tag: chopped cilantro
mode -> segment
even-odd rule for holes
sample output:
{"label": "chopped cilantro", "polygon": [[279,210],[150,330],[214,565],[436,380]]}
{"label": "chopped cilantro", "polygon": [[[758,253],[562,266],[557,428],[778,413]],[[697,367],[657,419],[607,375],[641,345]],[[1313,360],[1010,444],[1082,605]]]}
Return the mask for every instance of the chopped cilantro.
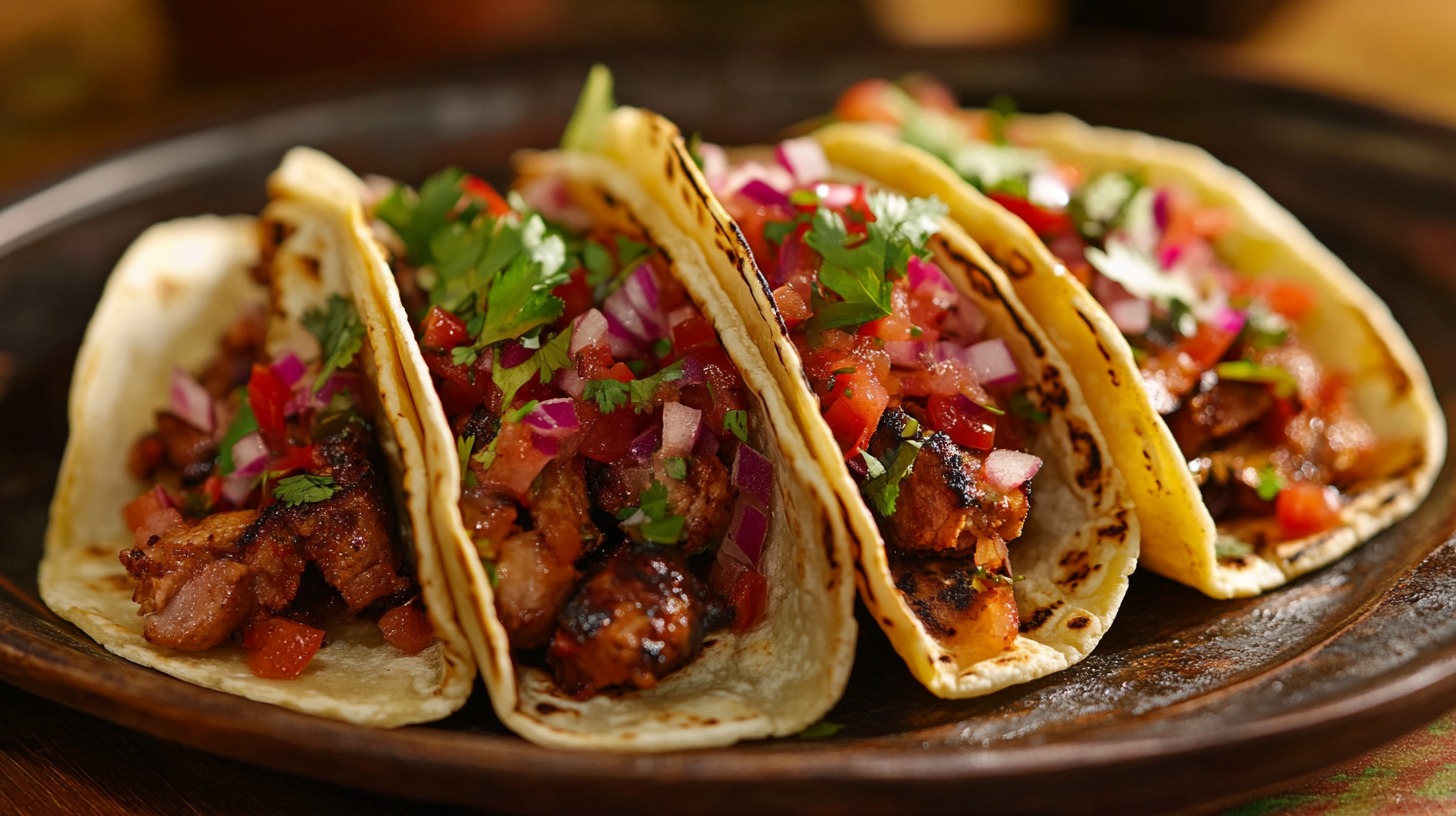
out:
{"label": "chopped cilantro", "polygon": [[502,406],[507,407],[511,405],[518,390],[534,376],[539,375],[539,381],[544,384],[550,382],[557,370],[571,365],[569,349],[572,332],[569,326],[541,345],[534,355],[512,369],[502,366],[499,349],[495,349],[491,373],[493,382],[502,392]]}
{"label": "chopped cilantro", "polygon": [[763,232],[766,240],[775,244],[780,244],[801,225],[809,222],[810,214],[801,211],[793,218],[787,221],[774,221],[764,225]]}
{"label": "chopped cilantro", "polygon": [[851,365],[836,369],[830,373],[834,375],[854,374],[857,370],[856,366]]}
{"label": "chopped cilantro", "polygon": [[291,507],[306,503],[314,503],[324,501],[332,497],[337,489],[336,485],[332,477],[312,474],[301,474],[283,478],[279,480],[273,492],[275,498]]}
{"label": "chopped cilantro", "polygon": [[617,246],[618,266],[620,270],[625,271],[633,269],[651,253],[651,247],[647,244],[640,242],[619,234],[614,238]]}
{"label": "chopped cilantro", "polygon": [[226,476],[236,469],[232,451],[237,442],[249,434],[259,430],[259,426],[250,404],[247,387],[243,386],[240,390],[239,407],[219,445],[219,465],[220,475]]}
{"label": "chopped cilantro", "polygon": [[672,351],[672,344],[670,340],[666,338],[660,338],[654,341],[653,348],[654,354],[660,358],[668,356]]}
{"label": "chopped cilantro", "polygon": [[488,471],[493,463],[497,452],[497,442],[500,437],[496,437],[493,441],[474,455],[473,460],[481,465],[483,470]]}
{"label": "chopped cilantro", "polygon": [[743,442],[747,442],[748,437],[747,420],[747,412],[742,409],[736,409],[725,412],[723,422],[725,429],[729,430]]}
{"label": "chopped cilantro", "polygon": [[872,479],[884,475],[886,471],[884,465],[876,458],[866,451],[861,450],[860,453],[866,468],[868,476]]}
{"label": "chopped cilantro", "polygon": [[581,247],[582,262],[588,273],[587,278],[588,284],[594,288],[603,285],[612,278],[615,268],[610,252],[598,242],[587,240]]}
{"label": "chopped cilantro", "polygon": [[460,366],[473,366],[479,356],[479,350],[472,345],[463,345],[455,347],[451,351],[451,361],[453,365]]}
{"label": "chopped cilantro", "polygon": [[818,193],[811,189],[803,188],[799,188],[790,192],[789,197],[790,203],[796,206],[805,206],[812,207],[818,205],[820,200]]}
{"label": "chopped cilantro", "polygon": [[1017,417],[1040,423],[1049,421],[1049,414],[1041,409],[1034,403],[1026,389],[1019,389],[1011,395],[1009,402],[1010,413]]}
{"label": "chopped cilantro", "polygon": [[911,199],[881,191],[869,194],[867,203],[876,220],[866,223],[866,236],[851,235],[840,215],[822,206],[815,214],[805,240],[823,258],[818,278],[819,285],[838,295],[839,301],[818,303],[808,328],[812,332],[860,324],[892,314],[891,294],[894,279],[904,275],[910,256],[924,253],[925,242],[937,228],[936,218],[946,213],[946,207],[936,199]]}
{"label": "chopped cilantro", "polygon": [[1246,320],[1238,340],[1256,349],[1267,349],[1280,345],[1287,339],[1289,332],[1289,325],[1283,317],[1265,308],[1260,304],[1255,304],[1245,310]]}
{"label": "chopped cilantro", "polygon": [[497,567],[494,560],[482,557],[481,563],[486,575],[492,589],[498,588],[499,584],[499,575]]}
{"label": "chopped cilantro", "polygon": [[330,296],[323,309],[310,309],[302,316],[301,321],[306,330],[316,338],[321,348],[322,367],[312,386],[312,392],[317,393],[335,371],[347,367],[362,348],[365,330],[350,301],[341,295],[335,294]]}
{"label": "chopped cilantro", "polygon": [[1277,397],[1286,398],[1296,393],[1298,385],[1292,374],[1283,367],[1259,364],[1249,360],[1240,360],[1219,363],[1213,368],[1219,378],[1228,380],[1269,384]]}
{"label": "chopped cilantro", "polygon": [[624,523],[624,527],[629,531],[635,531],[642,540],[657,544],[676,544],[680,539],[686,520],[684,516],[674,514],[670,512],[667,486],[653,478],[648,488],[639,495],[639,508],[625,508],[618,516],[625,515],[629,520],[641,513],[640,519],[632,523]]}
{"label": "chopped cilantro", "polygon": [[1218,559],[1241,559],[1253,553],[1254,549],[1251,544],[1229,535],[1219,535],[1215,541],[1215,554]]}
{"label": "chopped cilantro", "polygon": [[1260,499],[1267,502],[1275,499],[1284,486],[1284,481],[1272,464],[1266,464],[1258,470],[1258,482],[1255,490]]}
{"label": "chopped cilantro", "polygon": [[482,348],[503,340],[517,337],[539,326],[552,322],[563,313],[564,302],[550,293],[557,286],[569,281],[564,242],[560,235],[548,233],[545,221],[533,213],[521,226],[520,234],[522,251],[506,268],[492,279],[486,298],[484,327],[474,344]]}
{"label": "chopped cilantro", "polygon": [[530,400],[516,408],[505,412],[502,417],[502,423],[518,423],[539,406],[539,400]]}
{"label": "chopped cilantro", "polygon": [[565,150],[590,152],[595,147],[604,123],[616,107],[613,91],[613,80],[610,70],[602,64],[596,64],[591,68],[575,108],[562,136],[561,148]]}
{"label": "chopped cilantro", "polygon": [[1121,224],[1131,202],[1143,184],[1140,179],[1128,173],[1109,171],[1095,176],[1075,194],[1068,206],[1068,211],[1083,238],[1092,241],[1099,241]]}
{"label": "chopped cilantro", "polygon": [[686,147],[692,160],[701,172],[704,168],[704,160],[700,152],[702,141],[702,136],[700,131],[694,131],[686,141]]}
{"label": "chopped cilantro", "polygon": [[475,435],[457,437],[457,456],[463,484],[467,487],[473,486],[474,476],[469,469],[468,465],[475,441]]}
{"label": "chopped cilantro", "polygon": [[404,241],[409,262],[417,267],[429,263],[431,239],[445,223],[459,201],[464,172],[457,168],[449,168],[431,177],[422,184],[418,194],[403,185],[396,186],[374,209],[374,216],[389,226]]}
{"label": "chopped cilantro", "polygon": [[923,439],[906,439],[880,459],[881,473],[873,476],[863,484],[861,489],[884,517],[889,517],[895,512],[901,481],[910,472],[923,444]]}
{"label": "chopped cilantro", "polygon": [[686,479],[688,468],[688,463],[686,458],[680,457],[669,457],[664,462],[665,471],[669,477],[678,481],[682,481]]}
{"label": "chopped cilantro", "polygon": [[601,413],[611,413],[626,404],[629,399],[630,391],[627,383],[609,379],[586,381],[583,394],[584,399],[595,401]]}
{"label": "chopped cilantro", "polygon": [[806,728],[797,735],[800,740],[813,741],[826,739],[834,736],[844,729],[845,725],[825,720],[821,720]]}
{"label": "chopped cilantro", "polygon": [[1006,132],[1007,126],[1017,113],[1017,105],[1009,95],[999,94],[991,101],[988,112],[988,124],[992,143],[1003,146],[1011,144]]}

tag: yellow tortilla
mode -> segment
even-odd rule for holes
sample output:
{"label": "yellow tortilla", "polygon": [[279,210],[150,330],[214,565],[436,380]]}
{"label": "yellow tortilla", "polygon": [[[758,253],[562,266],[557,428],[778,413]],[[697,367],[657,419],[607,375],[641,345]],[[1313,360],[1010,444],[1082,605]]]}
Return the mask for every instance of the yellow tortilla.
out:
{"label": "yellow tortilla", "polygon": [[562,178],[581,204],[600,218],[622,219],[640,226],[672,259],[674,271],[704,316],[713,324],[755,398],[749,408],[749,442],[775,465],[774,505],[760,568],[770,587],[763,621],[746,633],[712,632],[702,653],[687,667],[664,678],[653,689],[599,694],[583,702],[559,691],[548,672],[515,661],[497,614],[492,586],[458,510],[462,480],[456,445],[384,255],[357,203],[345,210],[359,247],[376,272],[374,283],[382,300],[388,303],[407,378],[422,420],[432,489],[432,511],[455,598],[498,717],[510,728],[533,742],[554,747],[638,751],[658,751],[724,745],[743,739],[794,734],[821,718],[841,696],[852,663],[855,629],[845,513],[822,483],[817,464],[805,449],[788,404],[761,355],[753,331],[740,320],[721,284],[708,270],[714,248],[708,228],[684,224],[682,213],[706,212],[703,195],[681,171],[692,164],[675,127],[642,111],[622,110],[609,119],[613,150],[602,155],[562,152],[523,155],[518,164],[524,181],[541,175]]}
{"label": "yellow tortilla", "polygon": [[[935,259],[962,295],[988,317],[986,336],[1004,338],[1029,386],[1028,398],[1051,418],[1046,424],[1029,423],[1029,450],[1045,462],[1032,484],[1032,505],[1024,535],[1009,543],[1012,570],[1022,578],[1014,586],[1023,629],[1009,650],[989,659],[971,655],[934,636],[895,585],[883,537],[847,466],[802,370],[799,354],[784,331],[767,285],[736,233],[719,233],[714,269],[726,287],[737,289],[739,309],[778,361],[774,374],[792,400],[807,444],[817,457],[825,477],[848,511],[859,569],[857,577],[861,598],[912,672],[932,693],[948,699],[980,696],[1064,669],[1087,657],[1111,625],[1137,563],[1140,531],[1121,477],[1111,466],[1110,451],[1067,364],[1013,292],[1005,274],[952,222],[946,219],[931,244]],[[915,163],[894,163],[875,176],[878,188],[929,197]],[[863,181],[866,177],[830,153],[836,181]],[[766,150],[738,150],[735,160],[754,156],[772,162]],[[715,215],[727,218],[717,201],[711,202]]]}
{"label": "yellow tortilla", "polygon": [[1139,173],[1152,185],[1175,184],[1231,214],[1235,225],[1214,243],[1221,260],[1243,275],[1294,280],[1315,288],[1320,303],[1299,326],[1300,335],[1329,368],[1348,374],[1357,411],[1373,428],[1379,441],[1377,472],[1349,492],[1340,527],[1239,559],[1220,559],[1214,554],[1217,529],[1171,433],[1146,396],[1130,347],[1102,308],[1021,220],[995,204],[928,154],[902,146],[872,127],[835,124],[815,134],[833,159],[882,178],[893,161],[920,165],[915,192],[936,192],[950,205],[951,215],[1009,273],[1016,290],[1077,373],[1089,402],[1112,446],[1112,454],[1134,497],[1144,536],[1144,565],[1218,599],[1255,595],[1336,560],[1385,527],[1410,513],[1427,495],[1445,457],[1446,427],[1423,365],[1384,303],[1291,215],[1243,175],[1198,148],[1134,132],[1092,127],[1069,116],[1021,116],[1011,121],[1011,140],[1094,174],[1105,169]]}
{"label": "yellow tortilla", "polygon": [[[317,173],[337,179],[326,158],[307,152],[294,152],[271,180],[272,200],[260,219],[203,217],[158,224],[136,239],[113,273],[87,331],[75,368],[69,408],[71,431],[52,508],[38,584],[45,603],[113,653],[195,684],[312,714],[364,725],[387,727],[439,719],[462,706],[473,684],[474,666],[452,608],[427,511],[427,485],[418,425],[385,321],[347,234],[314,199]],[[152,427],[154,411],[167,406],[172,368],[196,370],[216,353],[218,340],[243,309],[270,302],[270,292],[253,281],[249,270],[258,262],[265,228],[288,231],[275,254],[273,309],[294,317],[337,293],[349,296],[367,329],[363,357],[366,379],[376,385],[376,429],[390,467],[401,516],[413,530],[411,557],[438,641],[416,656],[406,655],[384,641],[375,622],[357,621],[330,626],[326,644],[297,680],[267,680],[250,674],[245,650],[228,644],[198,654],[161,648],[144,640],[131,580],[117,558],[133,538],[122,522],[121,508],[147,487],[130,477],[126,464],[132,441]],[[270,320],[269,347],[307,342],[290,332],[276,333]]]}

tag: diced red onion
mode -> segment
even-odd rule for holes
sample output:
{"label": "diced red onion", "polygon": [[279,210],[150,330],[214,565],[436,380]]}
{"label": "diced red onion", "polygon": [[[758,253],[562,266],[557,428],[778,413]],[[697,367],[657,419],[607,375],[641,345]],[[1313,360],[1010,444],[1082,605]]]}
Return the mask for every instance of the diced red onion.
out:
{"label": "diced red onion", "polygon": [[635,341],[652,341],[664,336],[666,332],[665,322],[659,307],[659,292],[649,264],[643,264],[637,268],[619,288],[606,298],[604,308],[608,317],[609,337],[615,334],[613,320]]}
{"label": "diced red onion", "polygon": [[945,320],[942,325],[942,334],[968,342],[982,336],[987,324],[987,319],[984,313],[967,299],[961,297],[948,312]]}
{"label": "diced red onion", "polygon": [[1158,263],[1161,270],[1171,270],[1185,254],[1183,244],[1173,244],[1162,247],[1158,253]]}
{"label": "diced red onion", "polygon": [[739,194],[756,203],[767,206],[779,206],[787,208],[792,206],[789,198],[786,194],[775,189],[766,182],[760,179],[750,179],[738,190]]}
{"label": "diced red onion", "polygon": [[609,350],[612,356],[617,359],[633,358],[639,355],[639,347],[633,335],[622,322],[614,315],[610,313],[605,315],[608,326],[606,337]]}
{"label": "diced red onion", "polygon": [[541,402],[522,419],[528,425],[535,435],[557,439],[570,435],[581,429],[573,398],[563,397]]}
{"label": "diced red onion", "polygon": [[1247,320],[1247,316],[1245,312],[1225,305],[1216,313],[1211,322],[1215,327],[1229,333],[1236,333],[1242,330]]}
{"label": "diced red onion", "polygon": [[1168,224],[1171,204],[1169,191],[1165,188],[1160,188],[1155,193],[1152,205],[1152,211],[1154,222],[1160,235],[1165,232]]}
{"label": "diced red onion", "polygon": [[539,212],[548,219],[560,223],[572,230],[584,232],[592,228],[595,220],[591,214],[575,203],[563,179],[557,176],[548,175],[537,177],[521,185],[518,190],[524,200],[531,209]]}
{"label": "diced red onion", "polygon": [[1108,304],[1105,308],[1108,315],[1121,332],[1128,335],[1139,335],[1147,331],[1151,322],[1151,313],[1149,301],[1133,298],[1129,298]]}
{"label": "diced red onion", "polygon": [[629,455],[637,462],[645,462],[658,448],[662,439],[662,429],[659,424],[655,423],[634,438],[629,447]]}
{"label": "diced red onion", "polygon": [[500,357],[503,368],[508,369],[516,368],[524,363],[534,355],[535,350],[527,348],[517,340],[509,340],[502,345]]}
{"label": "diced red onion", "polygon": [[686,304],[671,311],[668,315],[668,326],[675,327],[696,315],[698,311],[690,304]]}
{"label": "diced red onion", "polygon": [[704,364],[697,356],[690,356],[682,359],[681,376],[678,382],[682,385],[699,385],[705,382]]}
{"label": "diced red onion", "polygon": [[292,387],[305,375],[306,367],[294,352],[288,352],[285,356],[271,364],[272,372],[287,386]]}
{"label": "diced red onion", "polygon": [[710,188],[717,190],[728,170],[728,161],[726,152],[720,145],[704,142],[700,142],[697,147],[698,155],[702,161],[701,171]]}
{"label": "diced red onion", "polygon": [[[548,458],[556,456],[559,452],[559,445],[556,439],[548,436],[533,434],[532,441],[535,451]],[[542,465],[544,468],[544,461]]]}
{"label": "diced red onion", "polygon": [[731,482],[743,497],[763,508],[770,507],[774,481],[772,463],[766,458],[747,444],[739,444],[731,474]]}
{"label": "diced red onion", "polygon": [[343,371],[332,374],[319,391],[316,398],[325,406],[333,396],[346,390],[357,395],[364,393],[364,378],[356,372]]}
{"label": "diced red onion", "polygon": [[243,477],[234,473],[222,479],[221,488],[221,494],[235,506],[241,506],[246,502],[254,487],[256,477]]}
{"label": "diced red onion", "polygon": [[582,378],[576,368],[572,366],[567,366],[558,370],[553,380],[555,386],[574,399],[581,399],[584,393],[586,381]]}
{"label": "diced red onion", "polygon": [[967,361],[976,375],[979,382],[984,385],[997,385],[1016,381],[1019,377],[1019,372],[1014,359],[1004,340],[997,338],[974,344],[967,349]]}
{"label": "diced red onion", "polygon": [[931,361],[930,343],[923,341],[886,341],[883,348],[889,356],[892,365],[905,368],[922,369],[928,366]]}
{"label": "diced red onion", "polygon": [[666,457],[680,457],[688,455],[693,448],[701,429],[701,411],[674,401],[663,404],[662,427],[662,451]]}
{"label": "diced red onion", "polygon": [[955,289],[943,271],[935,263],[912,255],[907,264],[907,276],[912,290],[918,290],[923,286],[931,287],[949,292],[953,294]]}
{"label": "diced red onion", "polygon": [[816,140],[810,137],[800,137],[780,142],[775,148],[775,158],[793,177],[798,184],[806,185],[821,181],[830,174],[830,166],[823,149]]}
{"label": "diced red onion", "polygon": [[772,189],[779,191],[786,196],[786,191],[794,186],[793,177],[782,168],[776,165],[767,165],[754,161],[748,161],[732,167],[721,178],[721,187],[715,187],[714,192],[725,198],[739,192],[749,181],[756,180],[764,182]]}
{"label": "diced red onion", "polygon": [[172,412],[189,424],[206,433],[211,434],[216,430],[215,410],[212,398],[205,388],[194,378],[181,368],[174,368],[171,376],[170,399]]}
{"label": "diced red onion", "polygon": [[753,567],[749,558],[736,543],[730,535],[720,543],[714,565],[710,575],[710,588],[721,594],[727,594],[739,575],[745,571],[752,571]]}
{"label": "diced red onion", "polygon": [[932,362],[952,362],[969,363],[969,349],[965,344],[949,341],[939,341],[932,346],[927,343],[927,350]]}
{"label": "diced red onion", "polygon": [[268,456],[268,451],[259,433],[253,432],[242,437],[234,444],[231,451],[234,467],[233,474],[242,477],[251,478],[259,475],[263,472]]}
{"label": "diced red onion", "polygon": [[712,433],[700,433],[696,444],[693,450],[694,457],[709,456],[715,456],[719,450],[720,444],[719,440],[716,434]]}
{"label": "diced red onion", "polygon": [[569,354],[574,356],[582,349],[600,342],[605,338],[608,330],[608,322],[604,316],[599,310],[592,308],[575,318],[572,323],[572,332],[569,348]]}
{"label": "diced red onion", "polygon": [[767,531],[768,521],[764,511],[748,502],[741,501],[736,504],[734,516],[725,545],[730,541],[747,558],[750,567],[757,569]]}
{"label": "diced red onion", "polygon": [[846,207],[855,201],[860,191],[860,185],[833,183],[822,183],[815,186],[815,191],[821,203],[828,207],[837,209]]}
{"label": "diced red onion", "polygon": [[1006,449],[997,449],[990,452],[985,459],[984,467],[987,480],[994,486],[1004,491],[1010,491],[1020,487],[1035,475],[1042,466],[1042,460],[1032,454]]}

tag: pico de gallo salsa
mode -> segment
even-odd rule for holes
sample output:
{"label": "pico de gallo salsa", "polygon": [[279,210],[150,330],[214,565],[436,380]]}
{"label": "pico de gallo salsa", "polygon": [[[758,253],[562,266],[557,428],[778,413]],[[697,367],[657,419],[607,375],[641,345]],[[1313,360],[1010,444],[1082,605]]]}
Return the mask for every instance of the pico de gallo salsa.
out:
{"label": "pico de gallo salsa", "polygon": [[607,689],[645,689],[696,659],[707,632],[726,627],[743,633],[763,618],[768,586],[759,568],[773,503],[772,464],[749,443],[753,427],[743,380],[708,318],[695,306],[648,235],[593,223],[557,179],[533,179],[532,206],[518,193],[504,198],[482,179],[449,169],[428,179],[417,191],[397,186],[375,206],[406,308],[416,322],[419,347],[455,439],[462,484],[459,515],[494,586],[496,612],[515,651],[546,660],[560,689],[583,699]]}
{"label": "pico de gallo salsa", "polygon": [[418,588],[401,553],[398,526],[372,425],[361,399],[368,391],[357,361],[364,331],[350,301],[337,295],[302,319],[322,351],[307,362],[293,351],[269,358],[264,347],[267,317],[262,309],[244,314],[221,338],[219,354],[195,376],[178,367],[171,376],[169,409],[156,412],[155,428],[133,443],[128,466],[134,478],[154,484],[122,510],[135,541],[119,558],[136,583],[133,599],[145,619],[143,633],[147,641],[173,649],[201,652],[230,641],[247,649],[250,672],[262,678],[291,679],[301,675],[325,641],[325,621],[338,613],[375,618],[387,642],[408,654],[418,654],[435,640]]}
{"label": "pico de gallo salsa", "polygon": [[956,638],[959,654],[970,660],[1001,653],[1015,640],[1019,624],[1007,543],[1019,537],[1030,508],[1029,481],[1042,462],[1023,450],[1027,422],[1046,421],[1029,397],[1012,354],[1003,339],[984,337],[985,315],[957,291],[939,264],[932,244],[946,209],[939,200],[907,198],[860,184],[833,183],[824,151],[811,139],[792,139],[776,146],[774,163],[748,161],[729,166],[721,148],[703,144],[699,149],[706,177],[746,235],[820,404],[821,415],[879,524],[888,548],[897,587],[932,634]]}
{"label": "pico de gallo salsa", "polygon": [[1003,99],[986,111],[960,111],[950,91],[921,76],[898,85],[875,79],[854,85],[839,98],[834,115],[841,120],[883,122],[899,127],[901,138],[934,154],[1001,206],[1023,220],[1097,299],[1130,344],[1150,399],[1174,435],[1220,531],[1216,547],[1220,559],[1241,559],[1268,545],[1306,537],[1338,526],[1346,489],[1362,477],[1376,443],[1373,431],[1351,405],[1346,377],[1328,367],[1300,338],[1300,321],[1317,306],[1317,291],[1297,281],[1243,275],[1220,258],[1215,244],[1232,225],[1226,211],[1201,204],[1191,192],[1174,185],[1152,185],[1136,173],[1110,171],[1093,174],[1012,142],[1008,131],[1015,110]]}

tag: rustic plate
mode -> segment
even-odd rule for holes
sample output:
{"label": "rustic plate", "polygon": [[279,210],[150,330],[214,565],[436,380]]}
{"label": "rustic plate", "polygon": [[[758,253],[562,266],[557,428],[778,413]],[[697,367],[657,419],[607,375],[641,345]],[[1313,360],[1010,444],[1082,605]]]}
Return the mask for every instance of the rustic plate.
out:
{"label": "rustic plate", "polygon": [[[1345,759],[1413,728],[1450,707],[1456,687],[1456,494],[1450,467],[1419,512],[1338,564],[1260,599],[1219,603],[1150,575],[1137,574],[1117,624],[1093,656],[1067,672],[975,701],[934,700],[915,684],[873,626],[866,626],[848,693],[829,718],[846,727],[826,742],[779,740],[719,750],[644,757],[543,751],[506,734],[479,696],[459,715],[436,725],[373,733],[195,688],[112,657],[38,604],[34,579],[52,486],[64,440],[68,370],[104,277],[126,244],[152,221],[189,214],[257,211],[264,177],[289,145],[325,148],[355,168],[414,180],[449,162],[501,178],[511,149],[549,144],[559,132],[587,65],[571,59],[496,64],[446,77],[301,104],[148,145],[100,163],[0,210],[0,373],[0,513],[0,679],[131,727],[240,759],[368,789],[516,811],[566,807],[625,813],[668,802],[677,813],[753,810],[1074,812],[1119,807],[1144,812],[1233,797]],[[1456,394],[1456,349],[1449,326],[1456,280],[1456,135],[1445,129],[1308,94],[1235,80],[1184,63],[1113,52],[838,56],[643,54],[615,57],[622,100],[652,106],[723,142],[764,139],[795,120],[826,108],[837,90],[853,79],[928,66],[972,100],[1008,90],[1029,110],[1065,109],[1096,121],[1198,142],[1248,173],[1291,208],[1389,302],[1428,363],[1443,401]]]}

